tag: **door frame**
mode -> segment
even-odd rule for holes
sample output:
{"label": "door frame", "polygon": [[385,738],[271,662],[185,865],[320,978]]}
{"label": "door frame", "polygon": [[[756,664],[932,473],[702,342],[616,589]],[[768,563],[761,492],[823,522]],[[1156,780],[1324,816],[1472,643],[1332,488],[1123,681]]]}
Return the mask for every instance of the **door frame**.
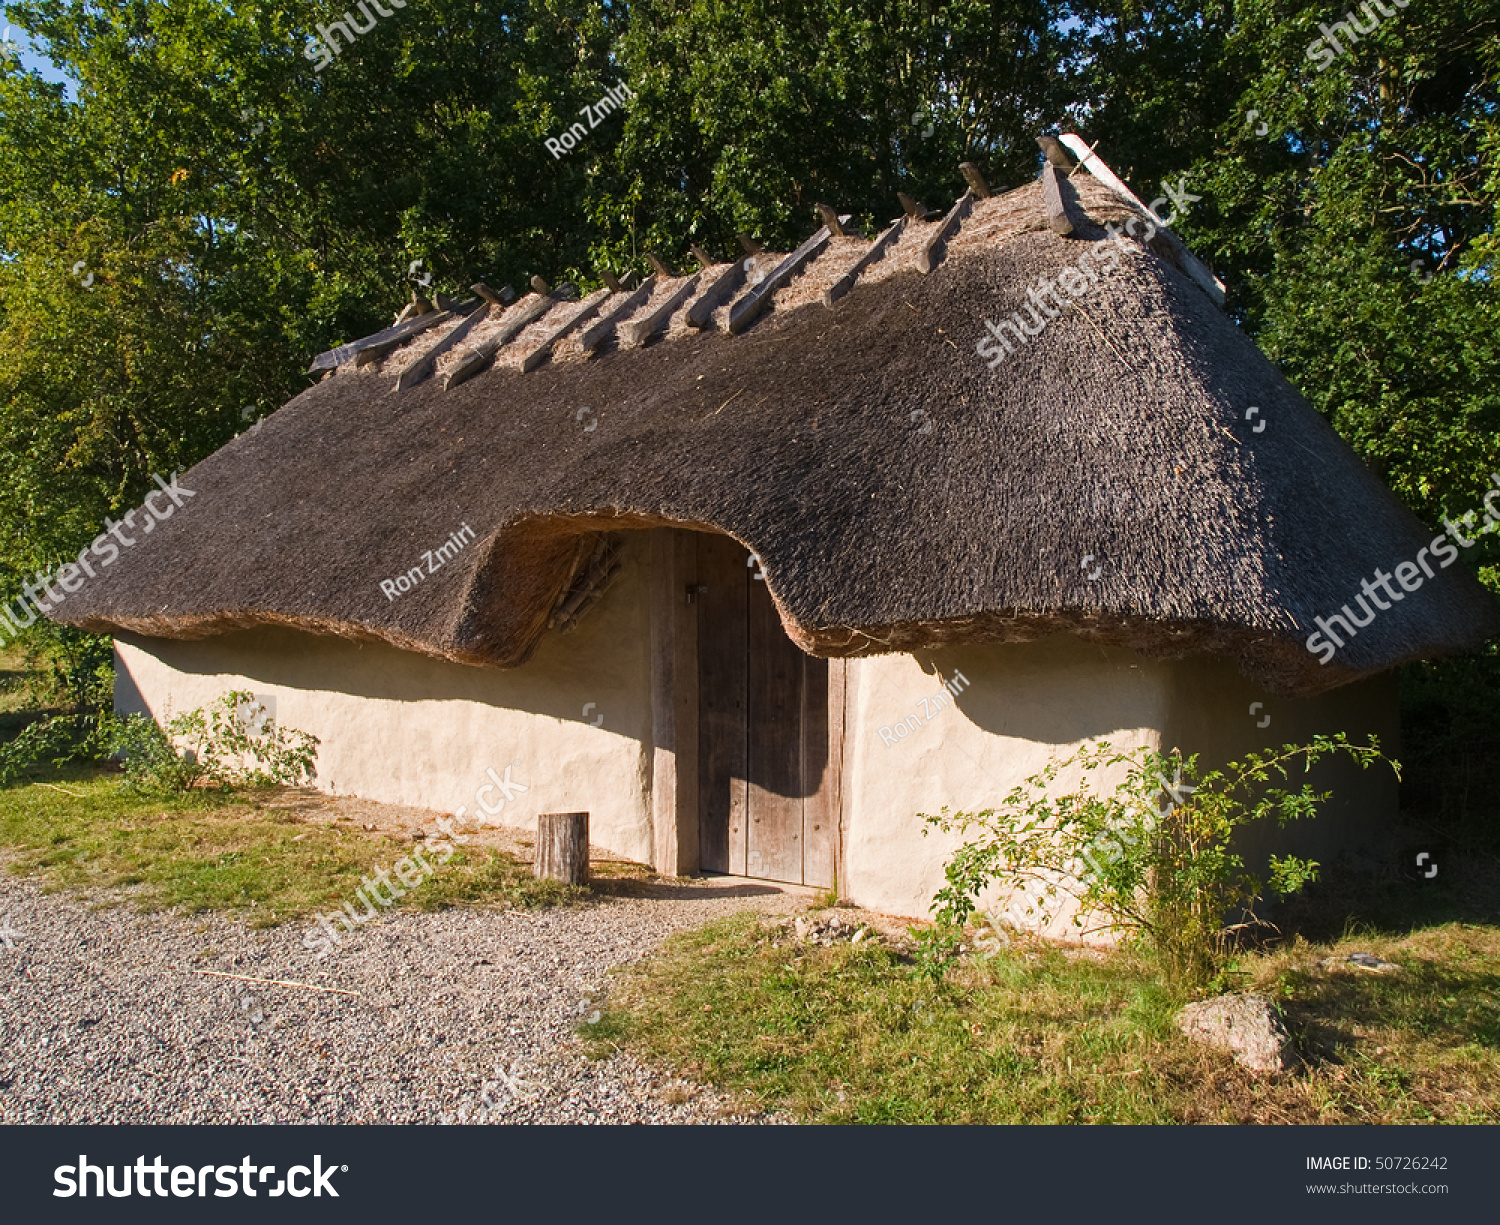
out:
{"label": "door frame", "polygon": [[[663,527],[649,529],[649,652],[652,737],[650,792],[654,870],[664,875],[678,877],[702,874],[699,840],[698,614],[697,531]],[[841,888],[844,880],[845,752],[850,677],[845,658],[828,659],[828,756],[825,783],[829,790],[829,810],[834,816],[834,883]]]}

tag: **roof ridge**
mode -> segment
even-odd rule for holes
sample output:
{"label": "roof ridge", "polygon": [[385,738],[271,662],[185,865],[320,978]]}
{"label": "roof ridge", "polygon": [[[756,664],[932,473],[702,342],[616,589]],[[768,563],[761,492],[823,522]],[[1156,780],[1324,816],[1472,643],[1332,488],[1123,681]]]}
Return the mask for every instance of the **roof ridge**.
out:
{"label": "roof ridge", "polygon": [[[374,365],[383,377],[396,372],[395,390],[404,391],[437,370],[437,361],[477,330],[482,336],[496,320],[501,327],[442,364],[448,390],[501,365],[529,373],[559,359],[576,360],[614,348],[630,348],[678,338],[688,330],[721,330],[732,337],[743,333],[779,303],[801,306],[800,286],[821,281],[813,295],[831,310],[864,280],[883,280],[910,263],[922,275],[931,275],[955,251],[963,253],[1045,228],[1069,237],[1083,221],[1100,222],[1101,200],[1079,201],[1078,172],[1085,169],[1112,201],[1151,220],[1154,230],[1143,243],[1192,278],[1221,306],[1224,286],[1077,135],[1066,133],[1060,139],[1038,138],[1046,156],[1039,178],[995,194],[972,161],[959,165],[969,186],[937,221],[930,221],[917,201],[899,192],[904,213],[872,241],[845,232],[850,217],[828,210],[827,222],[767,272],[763,248],[744,260],[711,262],[679,278],[652,252],[654,271],[638,288],[628,289],[612,276],[569,315],[570,286],[532,294],[507,306],[492,291],[470,304],[451,304],[317,356],[311,368],[333,374]],[[551,326],[516,363],[506,353],[542,324]],[[418,336],[437,327],[446,331],[418,354]],[[693,252],[701,266],[711,259],[694,245]],[[1081,155],[1074,164],[1063,146]]]}

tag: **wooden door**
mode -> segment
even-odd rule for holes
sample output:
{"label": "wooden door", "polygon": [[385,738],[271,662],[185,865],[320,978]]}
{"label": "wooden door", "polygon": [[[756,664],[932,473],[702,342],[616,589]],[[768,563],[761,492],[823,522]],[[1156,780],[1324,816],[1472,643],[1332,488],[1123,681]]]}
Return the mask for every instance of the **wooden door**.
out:
{"label": "wooden door", "polygon": [[700,854],[703,870],[825,887],[833,884],[837,849],[837,752],[831,753],[829,661],[806,655],[787,638],[756,561],[743,547],[728,537],[705,534],[698,536]]}

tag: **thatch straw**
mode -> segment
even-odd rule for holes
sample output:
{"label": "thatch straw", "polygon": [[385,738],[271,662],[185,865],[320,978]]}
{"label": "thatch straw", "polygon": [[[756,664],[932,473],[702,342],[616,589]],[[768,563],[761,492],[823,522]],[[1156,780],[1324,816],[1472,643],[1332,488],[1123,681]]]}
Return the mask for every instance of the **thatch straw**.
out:
{"label": "thatch straw", "polygon": [[[1167,658],[1205,651],[1231,657],[1274,692],[1311,693],[1407,660],[1467,648],[1500,629],[1500,609],[1461,565],[1444,570],[1362,630],[1325,667],[1304,646],[1315,620],[1357,597],[1362,579],[1412,559],[1433,539],[1199,288],[1162,257],[1171,243],[1129,244],[1120,266],[992,370],[974,351],[985,325],[1018,309],[1032,286],[1072,265],[1128,206],[1082,174],[1066,185],[1079,227],[1065,239],[1046,228],[1037,185],[978,203],[931,275],[915,272],[915,254],[934,223],[916,223],[830,312],[815,298],[863,249],[841,239],[779,295],[774,307],[743,336],[671,327],[649,346],[581,358],[560,344],[552,362],[526,375],[505,362],[446,393],[439,377],[390,395],[403,352],[375,372],[323,381],[181,478],[198,496],[57,608],[58,619],[92,629],[184,638],[266,623],[384,641],[453,661],[509,666],[527,659],[596,549],[597,535],[668,523],[728,533],[757,552],[788,634],[810,652],[841,655],[1069,633]],[[391,601],[379,581],[409,571],[465,521],[479,533],[454,561]],[[1256,434],[1245,419],[1252,405],[1267,428]],[[667,279],[652,294],[660,302],[681,282]]]}

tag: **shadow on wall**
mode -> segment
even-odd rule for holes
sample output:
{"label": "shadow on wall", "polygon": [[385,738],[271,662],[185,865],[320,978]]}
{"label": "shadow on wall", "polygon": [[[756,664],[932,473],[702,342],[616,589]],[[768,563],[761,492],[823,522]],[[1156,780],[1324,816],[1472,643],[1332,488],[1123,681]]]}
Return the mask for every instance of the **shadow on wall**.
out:
{"label": "shadow on wall", "polygon": [[1157,726],[1166,715],[1166,690],[1169,666],[1122,648],[1087,643],[1066,632],[1033,642],[974,645],[913,652],[913,659],[933,678],[932,693],[942,692],[945,683],[961,678],[950,698],[961,714],[981,730],[1001,738],[1062,746],[1085,740],[1107,740],[1121,730]]}
{"label": "shadow on wall", "polygon": [[[618,578],[570,633],[546,632],[526,665],[505,669],[445,661],[385,644],[268,625],[196,639],[166,639],[120,633],[116,640],[135,647],[188,677],[241,676],[255,684],[313,695],[321,692],[396,704],[462,702],[596,726],[647,744],[650,738],[648,631],[646,599],[647,569],[643,544],[626,550]],[[147,702],[126,669],[117,669],[116,709],[146,711]]]}
{"label": "shadow on wall", "polygon": [[[195,640],[169,640],[117,633],[117,641],[139,648],[176,671],[191,676],[243,676],[255,684],[308,693],[331,692],[358,698],[404,703],[469,702],[577,723],[592,723],[608,714],[608,731],[649,742],[650,728],[638,696],[628,703],[621,695],[637,683],[617,657],[613,668],[594,651],[570,652],[581,632],[564,639],[562,650],[549,637],[527,665],[505,670],[442,661],[380,643],[365,643],[278,627],[261,627]],[[126,668],[116,669],[116,708],[122,711],[147,711],[147,703]],[[591,710],[578,699],[580,694],[595,695]]]}
{"label": "shadow on wall", "polygon": [[[256,627],[198,639],[166,639],[120,633],[116,640],[135,647],[187,677],[245,677],[250,683],[313,695],[323,693],[401,704],[464,702],[598,726],[645,743],[650,737],[649,706],[642,698],[647,677],[645,567],[638,555],[627,555],[620,577],[570,633],[547,632],[526,665],[505,669],[444,661],[389,645],[273,626]],[[148,704],[127,669],[118,669],[116,684],[116,709],[145,711]]]}
{"label": "shadow on wall", "polygon": [[[1262,751],[1343,731],[1355,743],[1366,743],[1373,733],[1387,758],[1400,759],[1399,693],[1392,673],[1362,680],[1311,698],[1289,699],[1270,696],[1224,660],[1184,660],[1175,672],[1170,721],[1163,741],[1201,755],[1204,763],[1217,767],[1250,751]],[[1287,780],[1275,780],[1290,791],[1307,784],[1332,796],[1312,821],[1295,821],[1280,829],[1268,824],[1246,831],[1238,846],[1250,866],[1262,869],[1269,853],[1306,855],[1328,865],[1346,852],[1385,860],[1393,854],[1399,812],[1399,782],[1390,766],[1378,763],[1364,770],[1344,754],[1322,761],[1308,773],[1295,766]]]}
{"label": "shadow on wall", "polygon": [[[956,647],[913,655],[931,677],[933,695],[947,691],[953,707],[933,719],[960,716],[991,735],[1051,745],[1063,757],[1079,740],[1125,742],[1124,728],[1158,731],[1163,750],[1199,755],[1202,769],[1221,767],[1247,753],[1341,731],[1360,744],[1373,732],[1386,756],[1399,757],[1399,702],[1393,677],[1372,677],[1314,697],[1290,699],[1271,696],[1226,660],[1201,656],[1173,661],[1155,661],[1127,649],[1088,644],[1066,634],[1032,643]],[[1353,851],[1388,857],[1399,810],[1398,783],[1389,766],[1376,765],[1364,770],[1344,756],[1318,764],[1309,775],[1295,771],[1286,786],[1297,789],[1305,782],[1333,795],[1313,821],[1255,829],[1242,839],[1246,862],[1263,866],[1269,853],[1296,853],[1329,862],[1342,853]]]}

